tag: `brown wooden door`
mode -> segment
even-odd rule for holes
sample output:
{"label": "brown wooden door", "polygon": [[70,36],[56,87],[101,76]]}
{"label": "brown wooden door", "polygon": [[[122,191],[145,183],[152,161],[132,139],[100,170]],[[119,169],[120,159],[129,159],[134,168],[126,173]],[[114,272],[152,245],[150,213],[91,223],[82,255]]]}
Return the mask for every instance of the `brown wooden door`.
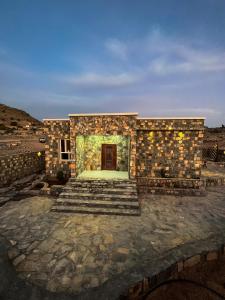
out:
{"label": "brown wooden door", "polygon": [[116,170],[117,154],[117,146],[114,144],[102,144],[102,170]]}

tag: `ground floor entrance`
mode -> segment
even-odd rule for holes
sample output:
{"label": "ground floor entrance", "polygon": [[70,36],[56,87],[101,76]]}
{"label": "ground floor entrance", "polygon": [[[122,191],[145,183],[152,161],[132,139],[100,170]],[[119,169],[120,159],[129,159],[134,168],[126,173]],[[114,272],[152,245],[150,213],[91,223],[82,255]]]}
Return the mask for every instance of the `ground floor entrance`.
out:
{"label": "ground floor entrance", "polygon": [[130,150],[130,136],[114,135],[78,135],[76,138],[76,177],[103,178],[101,179],[108,178],[129,179]]}

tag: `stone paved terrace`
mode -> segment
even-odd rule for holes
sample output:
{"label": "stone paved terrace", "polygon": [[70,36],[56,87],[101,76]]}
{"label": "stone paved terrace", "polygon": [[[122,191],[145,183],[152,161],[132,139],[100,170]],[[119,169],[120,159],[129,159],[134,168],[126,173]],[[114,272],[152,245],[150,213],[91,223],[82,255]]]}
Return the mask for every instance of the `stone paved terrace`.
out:
{"label": "stone paved terrace", "polygon": [[34,197],[25,199],[18,202],[9,202],[0,208],[0,234],[10,241],[11,246],[8,253],[19,276],[34,284],[53,291],[79,294],[78,299],[116,299],[125,289],[145,276],[147,272],[153,272],[173,263],[185,256],[190,256],[207,249],[218,243],[225,243],[225,187],[214,187],[209,190],[207,197],[150,196],[142,200],[142,213],[140,217],[77,215],[64,214],[49,212],[55,200],[45,197]]}

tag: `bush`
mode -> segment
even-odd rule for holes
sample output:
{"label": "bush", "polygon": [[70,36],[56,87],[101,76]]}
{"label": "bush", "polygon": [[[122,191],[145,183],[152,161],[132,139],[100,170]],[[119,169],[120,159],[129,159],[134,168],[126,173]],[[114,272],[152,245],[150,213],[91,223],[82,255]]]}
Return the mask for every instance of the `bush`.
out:
{"label": "bush", "polygon": [[12,126],[17,126],[19,124],[15,121],[13,121],[9,124]]}
{"label": "bush", "polygon": [[64,174],[62,170],[60,170],[57,172],[57,176],[56,176],[59,181],[63,181],[65,178]]}
{"label": "bush", "polygon": [[4,124],[0,124],[0,130],[7,130],[8,129]]}

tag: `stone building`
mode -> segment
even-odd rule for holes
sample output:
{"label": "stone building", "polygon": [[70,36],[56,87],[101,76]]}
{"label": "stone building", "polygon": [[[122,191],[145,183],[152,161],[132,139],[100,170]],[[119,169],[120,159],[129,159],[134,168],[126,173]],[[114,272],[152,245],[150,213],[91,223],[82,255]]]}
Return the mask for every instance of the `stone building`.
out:
{"label": "stone building", "polygon": [[201,152],[201,145],[203,141],[204,125],[204,118],[140,118],[137,113],[98,113],[96,114],[69,114],[69,119],[44,119],[45,131],[48,138],[46,145],[46,172],[49,177],[56,177],[59,171],[63,171],[65,176],[76,178],[121,179],[129,179],[137,181],[138,188],[140,192],[150,192],[154,189],[171,188],[195,188],[201,186],[201,167],[202,163]]}

